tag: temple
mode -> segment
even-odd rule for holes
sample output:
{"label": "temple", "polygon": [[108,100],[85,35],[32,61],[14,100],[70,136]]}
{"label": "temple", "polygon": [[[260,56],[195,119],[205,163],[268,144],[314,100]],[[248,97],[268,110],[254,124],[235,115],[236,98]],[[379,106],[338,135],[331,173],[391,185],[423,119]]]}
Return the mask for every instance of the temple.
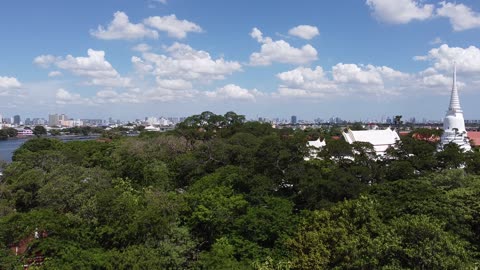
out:
{"label": "temple", "polygon": [[456,81],[456,66],[454,63],[453,79],[453,83],[452,87],[450,103],[446,116],[445,115],[443,126],[444,132],[441,138],[441,141],[439,145],[439,150],[443,150],[444,146],[450,143],[454,143],[458,145],[463,151],[467,151],[471,150],[469,139],[467,136],[463,114],[460,103]]}
{"label": "temple", "polygon": [[318,153],[322,150],[322,148],[326,146],[326,140],[321,140],[319,137],[317,140],[313,141],[309,141],[307,142],[307,146],[309,149],[309,155],[305,157],[304,156],[304,160],[309,161],[307,160],[319,158],[318,157]]}
{"label": "temple", "polygon": [[348,129],[347,132],[341,132],[346,141],[351,144],[355,142],[367,142],[372,144],[375,151],[376,155],[380,156],[384,156],[388,148],[395,145],[396,142],[400,140],[398,133],[390,128],[387,128],[383,130],[365,130],[355,131]]}

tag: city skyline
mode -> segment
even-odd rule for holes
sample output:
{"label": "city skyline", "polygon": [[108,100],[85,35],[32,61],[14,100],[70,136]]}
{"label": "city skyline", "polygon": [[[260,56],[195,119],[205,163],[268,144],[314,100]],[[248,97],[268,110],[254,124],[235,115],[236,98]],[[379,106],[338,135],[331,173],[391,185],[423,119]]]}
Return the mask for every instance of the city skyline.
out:
{"label": "city skyline", "polygon": [[2,1],[0,12],[0,32],[3,36],[0,67],[0,114],[5,115],[45,116],[56,112],[88,118],[133,119],[150,115],[187,116],[209,110],[216,113],[234,111],[248,117],[289,118],[293,115],[306,120],[336,116],[347,120],[378,119],[384,116],[403,115],[407,118],[442,119],[449,99],[453,61],[457,62],[458,86],[466,119],[480,119],[476,103],[480,96],[480,50],[477,46],[480,40],[480,4],[474,0],[450,1],[416,1],[412,0],[322,1],[303,0],[293,3],[270,1],[252,4],[244,1],[231,1],[227,7],[223,1],[149,0],[132,2],[122,1],[82,2],[46,1],[25,5],[16,1]]}

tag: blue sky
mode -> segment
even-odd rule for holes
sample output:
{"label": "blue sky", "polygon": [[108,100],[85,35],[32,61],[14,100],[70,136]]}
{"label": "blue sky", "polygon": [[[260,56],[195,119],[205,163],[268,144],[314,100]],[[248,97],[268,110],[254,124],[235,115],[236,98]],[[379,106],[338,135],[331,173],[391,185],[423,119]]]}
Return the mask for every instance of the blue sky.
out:
{"label": "blue sky", "polygon": [[440,119],[447,109],[453,61],[457,62],[461,100],[466,119],[480,118],[477,102],[480,96],[480,2],[472,0],[455,1],[375,0],[357,1],[345,0],[325,1],[307,0],[285,1],[164,0],[58,1],[22,1],[4,0],[0,5],[0,33],[2,37],[0,55],[0,114],[7,116],[18,114],[24,117],[45,117],[50,113],[65,113],[75,118],[108,118],[134,119],[149,116],[185,116],[208,110],[218,113],[234,110],[249,117],[286,117],[296,115],[301,119],[327,118],[334,116],[355,120],[376,119],[397,114],[416,118]]}

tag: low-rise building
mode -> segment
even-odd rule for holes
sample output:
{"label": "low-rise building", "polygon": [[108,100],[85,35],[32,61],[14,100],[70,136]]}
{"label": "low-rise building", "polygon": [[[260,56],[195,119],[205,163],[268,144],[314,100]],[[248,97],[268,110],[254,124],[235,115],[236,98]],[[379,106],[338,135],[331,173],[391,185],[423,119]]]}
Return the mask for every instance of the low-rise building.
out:
{"label": "low-rise building", "polygon": [[348,129],[347,132],[342,132],[344,138],[347,142],[351,144],[355,142],[367,142],[373,145],[375,151],[377,155],[381,156],[385,155],[386,150],[391,146],[395,145],[400,139],[398,133],[390,128],[383,130],[363,130],[355,131]]}
{"label": "low-rise building", "polygon": [[319,158],[318,157],[318,153],[322,150],[322,148],[326,146],[326,141],[319,138],[316,140],[307,142],[307,146],[309,149],[309,156],[305,157],[304,156],[304,160],[309,161],[307,160]]}
{"label": "low-rise building", "polygon": [[27,129],[21,128],[23,129],[17,129],[18,133],[17,136],[23,137],[24,136],[33,136],[34,134],[32,130],[31,129]]}

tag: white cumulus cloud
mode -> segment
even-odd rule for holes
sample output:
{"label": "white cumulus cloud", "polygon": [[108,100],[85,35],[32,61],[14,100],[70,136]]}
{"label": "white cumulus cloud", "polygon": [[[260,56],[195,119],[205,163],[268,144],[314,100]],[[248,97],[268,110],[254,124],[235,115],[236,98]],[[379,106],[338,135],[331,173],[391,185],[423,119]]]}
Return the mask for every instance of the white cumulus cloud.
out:
{"label": "white cumulus cloud", "polygon": [[154,69],[153,65],[147,63],[141,58],[136,56],[132,56],[131,59],[132,65],[133,63],[134,68],[138,73],[142,75],[149,74]]}
{"label": "white cumulus cloud", "polygon": [[300,25],[290,29],[288,33],[293,36],[299,37],[303,39],[309,40],[313,38],[318,35],[319,35],[319,31],[317,27],[308,25]]}
{"label": "white cumulus cloud", "polygon": [[119,39],[130,40],[146,38],[158,39],[158,32],[154,30],[148,28],[144,25],[140,23],[136,24],[131,23],[127,15],[124,12],[118,11],[113,14],[114,16],[113,21],[105,28],[102,26],[100,24],[96,30],[91,30],[90,33],[97,38],[101,39],[110,40]]}
{"label": "white cumulus cloud", "polygon": [[250,89],[241,88],[240,86],[233,84],[229,84],[217,89],[214,91],[209,91],[205,92],[205,96],[212,98],[233,99],[238,100],[253,101],[255,100],[257,96],[262,95],[262,93],[256,89],[248,90]]}
{"label": "white cumulus cloud", "polygon": [[57,77],[62,75],[62,72],[58,71],[52,71],[48,73],[48,77]]}
{"label": "white cumulus cloud", "polygon": [[333,76],[334,80],[341,83],[348,83],[371,84],[383,84],[382,78],[380,74],[374,70],[370,68],[363,68],[354,64],[347,64],[339,63],[332,68]]}
{"label": "white cumulus cloud", "polygon": [[242,65],[236,61],[229,61],[222,58],[214,58],[208,52],[201,50],[197,50],[186,44],[176,42],[170,46],[164,48],[164,54],[158,54],[148,51],[142,53],[141,57],[133,56],[131,61],[137,74],[141,77],[142,93],[140,100],[145,101],[166,101],[190,99],[197,97],[206,97],[205,91],[200,91],[195,88],[199,85],[205,85],[217,80],[222,80],[232,73],[242,71]]}
{"label": "white cumulus cloud", "polygon": [[427,60],[433,62],[433,68],[438,71],[449,71],[453,70],[453,63],[456,62],[457,64],[457,69],[459,72],[476,73],[478,74],[480,71],[480,49],[474,46],[470,46],[466,48],[456,47],[450,47],[446,44],[444,44],[439,47],[431,49],[427,55],[419,56],[414,57],[415,60],[421,61],[425,61]]}
{"label": "white cumulus cloud", "polygon": [[139,43],[141,44],[138,44],[131,49],[138,52],[144,52],[149,51],[151,50],[151,46],[147,44],[143,43]]}
{"label": "white cumulus cloud", "polygon": [[331,89],[335,87],[329,80],[321,67],[318,66],[314,69],[301,67],[288,71],[277,74],[277,78],[281,80],[283,84],[289,87],[297,88],[310,89],[308,90],[317,89]]}
{"label": "white cumulus cloud", "polygon": [[262,44],[260,52],[252,53],[250,57],[250,65],[262,65],[264,66],[272,64],[274,62],[294,64],[304,64],[313,61],[317,59],[317,50],[309,44],[302,46],[304,47],[298,48],[292,47],[290,44],[283,40],[274,41],[269,37],[264,37],[261,31],[257,28],[253,28],[250,36]]}
{"label": "white cumulus cloud", "polygon": [[122,77],[105,58],[105,51],[97,51],[89,48],[87,52],[88,57],[75,57],[71,55],[67,55],[66,57],[57,57],[48,55],[46,56],[40,56],[35,58],[34,62],[44,67],[53,65],[60,69],[68,71],[75,75],[87,78],[87,84],[108,87],[130,87],[131,79]]}
{"label": "white cumulus cloud", "polygon": [[443,40],[439,37],[437,37],[435,38],[428,43],[431,45],[435,45],[444,43],[443,42]]}
{"label": "white cumulus cloud", "polygon": [[80,94],[74,93],[72,93],[62,88],[59,88],[56,93],[55,98],[56,96],[56,103],[59,104],[65,105],[66,104],[86,104],[90,102],[88,99],[84,98],[81,97]]}
{"label": "white cumulus cloud", "polygon": [[163,79],[176,79],[206,81],[225,79],[225,76],[241,70],[241,64],[235,61],[227,61],[222,58],[213,59],[208,52],[200,50],[196,50],[185,44],[175,43],[166,49],[167,55],[161,55],[148,52],[143,54],[141,58],[132,58],[132,61],[137,65],[137,69],[147,71],[151,70],[152,74]]}
{"label": "white cumulus cloud", "polygon": [[186,37],[188,32],[192,32],[197,33],[202,32],[202,28],[196,24],[192,22],[185,20],[181,20],[177,19],[176,15],[172,14],[167,16],[155,16],[147,18],[144,21],[145,24],[160,31],[167,32],[170,37],[173,37],[178,39],[182,39]]}
{"label": "white cumulus cloud", "polygon": [[10,89],[19,88],[21,87],[21,83],[19,82],[17,78],[14,77],[0,76],[0,89]]}
{"label": "white cumulus cloud", "polygon": [[369,6],[373,13],[373,16],[380,21],[393,24],[403,24],[408,23],[413,20],[425,20],[431,18],[433,15],[434,9],[434,5],[430,4],[421,4],[421,1],[413,0],[366,0],[366,4]]}
{"label": "white cumulus cloud", "polygon": [[104,90],[97,92],[95,96],[93,98],[92,96],[92,101],[96,104],[114,103],[116,104],[121,103],[125,104],[126,103],[140,103],[141,101],[141,95],[133,91],[122,92],[118,92],[113,90]]}
{"label": "white cumulus cloud", "polygon": [[158,86],[162,88],[173,90],[189,90],[193,88],[193,86],[191,82],[186,80],[180,79],[162,79],[158,76],[156,80]]}
{"label": "white cumulus cloud", "polygon": [[469,7],[463,4],[451,3],[444,1],[440,3],[441,7],[437,9],[436,14],[440,16],[448,18],[452,26],[455,31],[461,31],[480,27],[480,14],[474,11]]}
{"label": "white cumulus cloud", "polygon": [[325,73],[322,67],[318,66],[314,69],[301,67],[288,71],[277,74],[277,78],[281,81],[276,94],[280,96],[309,97],[316,98],[325,97],[342,96],[355,94],[366,95],[375,95],[379,96],[388,95],[397,95],[408,83],[414,81],[412,76],[385,66],[347,64],[339,63],[332,67],[332,74],[331,78]]}
{"label": "white cumulus cloud", "polygon": [[34,58],[33,63],[41,67],[46,68],[50,67],[50,66],[58,60],[57,57],[56,57],[52,55],[41,55]]}

